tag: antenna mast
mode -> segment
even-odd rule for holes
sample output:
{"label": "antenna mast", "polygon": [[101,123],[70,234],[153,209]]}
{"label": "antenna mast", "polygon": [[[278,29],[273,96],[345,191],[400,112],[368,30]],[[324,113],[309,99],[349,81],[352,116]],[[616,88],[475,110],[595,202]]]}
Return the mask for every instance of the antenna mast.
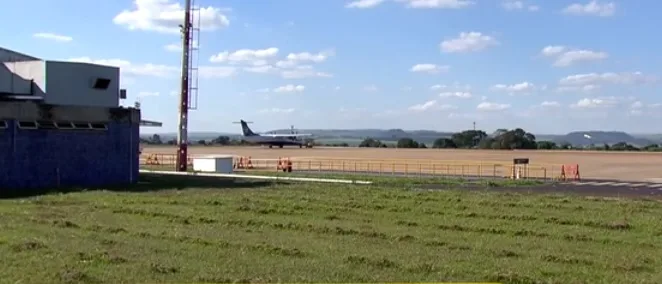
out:
{"label": "antenna mast", "polygon": [[188,159],[187,151],[188,141],[187,134],[189,103],[189,71],[191,39],[191,0],[185,0],[185,6],[184,21],[183,26],[180,25],[182,36],[182,54],[181,87],[181,91],[179,109],[179,116],[177,142],[178,148],[177,158],[176,162],[177,166],[176,170],[182,172],[187,171]]}

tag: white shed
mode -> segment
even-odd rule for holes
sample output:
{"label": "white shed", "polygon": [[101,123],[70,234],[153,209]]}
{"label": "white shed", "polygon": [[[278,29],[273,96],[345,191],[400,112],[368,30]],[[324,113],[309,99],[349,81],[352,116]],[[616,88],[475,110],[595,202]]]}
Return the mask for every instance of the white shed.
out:
{"label": "white shed", "polygon": [[204,172],[219,173],[233,173],[233,155],[211,155],[209,156],[205,156],[197,157],[193,158],[193,167],[194,171]]}

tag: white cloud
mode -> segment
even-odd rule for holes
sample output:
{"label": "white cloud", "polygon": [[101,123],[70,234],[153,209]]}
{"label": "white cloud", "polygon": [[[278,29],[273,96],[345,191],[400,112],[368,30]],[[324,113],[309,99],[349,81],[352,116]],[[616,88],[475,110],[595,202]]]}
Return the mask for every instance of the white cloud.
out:
{"label": "white cloud", "polygon": [[263,109],[258,112],[265,113],[270,113],[285,114],[289,114],[294,112],[296,110],[293,108],[289,108],[285,109],[281,108],[273,108],[269,109]]}
{"label": "white cloud", "polygon": [[589,85],[569,86],[561,86],[557,88],[558,93],[559,92],[574,92],[591,93],[601,88],[597,85],[587,84]]}
{"label": "white cloud", "polygon": [[358,1],[353,1],[345,5],[346,8],[359,8],[359,9],[376,7],[377,6],[384,2],[384,0],[356,0]]}
{"label": "white cloud", "polygon": [[431,110],[449,110],[456,109],[458,108],[452,105],[442,104],[441,105],[435,100],[431,100],[421,104],[414,105],[408,108],[409,111],[420,112]]}
{"label": "white cloud", "polygon": [[561,54],[554,63],[554,66],[561,67],[565,67],[570,66],[576,63],[583,62],[596,61],[600,61],[608,58],[608,54],[605,52],[599,52],[588,50],[571,50],[573,51],[568,51]]}
{"label": "white cloud", "polygon": [[592,73],[571,75],[564,78],[560,79],[559,84],[562,85],[583,86],[588,85],[611,84],[643,84],[657,81],[656,77],[645,75],[643,73],[639,72],[619,73],[607,72],[605,73]]}
{"label": "white cloud", "polygon": [[559,107],[560,105],[561,104],[555,101],[544,101],[539,105],[542,107]]}
{"label": "white cloud", "polygon": [[630,106],[630,108],[635,109],[639,109],[644,107],[643,103],[639,101],[637,101],[633,102]]}
{"label": "white cloud", "polygon": [[525,4],[524,1],[506,0],[502,1],[502,7],[506,10],[520,10],[537,11],[540,9],[539,6]]}
{"label": "white cloud", "polygon": [[469,92],[444,92],[439,94],[440,97],[445,98],[455,97],[456,98],[470,98],[474,96]]}
{"label": "white cloud", "polygon": [[450,90],[455,90],[457,91],[462,90],[466,91],[471,90],[471,86],[467,84],[460,84],[459,82],[455,82],[451,85],[441,84],[437,84],[429,87],[430,90],[434,91],[438,91],[443,89]]}
{"label": "white cloud", "polygon": [[155,97],[160,95],[160,93],[158,92],[152,92],[142,91],[138,93],[138,97],[142,98],[143,97],[149,97],[153,96]]}
{"label": "white cloud", "polygon": [[[170,43],[172,44],[165,45],[164,48],[166,51],[173,52],[181,52],[182,50],[182,43]],[[192,47],[195,48],[199,48],[198,42],[197,41],[193,41],[192,43]]]}
{"label": "white cloud", "polygon": [[378,91],[378,90],[377,86],[373,85],[368,85],[363,87],[363,90],[367,92],[374,92]]}
{"label": "white cloud", "polygon": [[508,109],[511,107],[509,104],[503,104],[488,102],[481,102],[481,103],[477,105],[477,109],[481,111],[500,111]]}
{"label": "white cloud", "polygon": [[320,63],[325,61],[336,53],[332,50],[326,50],[328,51],[323,51],[315,54],[308,52],[292,53],[288,54],[284,61],[283,60],[276,62],[276,66],[280,68],[291,68],[305,62],[316,63]]}
{"label": "white cloud", "polygon": [[[113,22],[118,25],[124,26],[130,30],[135,30],[152,31],[164,33],[179,34],[180,30],[179,25],[183,23],[184,19],[184,7],[178,3],[167,0],[135,0],[133,10],[124,10],[113,18]],[[200,7],[199,13],[200,29],[204,31],[210,31],[229,26],[230,22],[228,18],[223,14],[223,10],[219,8],[210,6],[206,7]]]}
{"label": "white cloud", "polygon": [[527,81],[525,81],[520,83],[509,85],[503,84],[499,84],[492,86],[492,89],[498,91],[504,91],[508,92],[512,94],[517,93],[526,93],[535,90],[535,85]]}
{"label": "white cloud", "polygon": [[32,37],[38,38],[51,40],[59,42],[70,42],[74,39],[72,37],[51,33],[35,33]]}
{"label": "white cloud", "polygon": [[335,53],[332,51],[324,51],[326,52],[322,52],[315,54],[313,54],[309,52],[293,53],[287,54],[289,55],[285,58],[289,61],[294,62],[304,62],[308,61],[318,63],[325,61],[328,57],[333,55]]}
{"label": "white cloud", "polygon": [[611,16],[615,14],[616,7],[615,3],[611,2],[602,3],[596,0],[593,0],[585,4],[575,3],[570,5],[563,9],[563,13],[571,15],[580,15],[599,16],[606,17]]}
{"label": "white cloud", "polygon": [[555,56],[560,54],[566,51],[566,47],[557,45],[558,46],[547,46],[542,49],[541,54],[545,56]]}
{"label": "white cloud", "polygon": [[119,67],[121,74],[134,75],[161,77],[167,77],[176,74],[178,67],[156,64],[146,63],[148,64],[134,64],[129,61],[120,59],[101,59],[95,60],[88,57],[69,58],[67,61],[75,62],[88,63],[110,66]]}
{"label": "white cloud", "polygon": [[437,104],[437,101],[433,100],[420,104],[414,105],[410,107],[409,106],[409,110],[414,111],[424,111],[429,109],[433,107]]}
{"label": "white cloud", "polygon": [[305,90],[305,86],[301,85],[297,85],[290,84],[282,86],[273,89],[273,92],[278,93],[289,93],[302,92]]}
{"label": "white cloud", "polygon": [[270,73],[278,69],[276,68],[271,65],[261,65],[263,66],[259,66],[245,67],[243,69],[244,71],[252,73]]}
{"label": "white cloud", "polygon": [[301,78],[320,77],[333,77],[333,75],[328,73],[316,71],[312,66],[305,65],[301,66],[297,66],[293,69],[281,71],[281,76],[286,79],[297,79]]}
{"label": "white cloud", "polygon": [[[173,78],[176,76],[180,75],[180,67],[158,64],[147,63],[145,64],[136,64],[127,60],[117,59],[100,59],[96,60],[88,57],[70,58],[66,61],[88,63],[110,66],[120,67],[121,80],[124,85],[129,79],[124,76],[148,76],[164,78]],[[200,78],[207,79],[225,78],[236,74],[236,68],[229,66],[200,66],[197,73]]]}
{"label": "white cloud", "polygon": [[601,52],[583,49],[572,49],[564,46],[556,45],[554,46],[547,46],[542,49],[541,52],[542,55],[548,57],[556,57],[556,61],[552,64],[557,67],[565,67],[573,65],[577,63],[583,62],[596,61],[600,61],[608,58],[608,54],[605,52]]}
{"label": "white cloud", "polygon": [[223,78],[230,77],[236,74],[236,68],[228,66],[199,66],[198,69],[198,75],[202,78],[206,79]]}
{"label": "white cloud", "polygon": [[233,65],[243,65],[242,70],[246,72],[268,74],[279,74],[282,78],[289,79],[295,79],[317,77],[331,77],[334,75],[324,72],[317,71],[312,65],[299,65],[302,63],[314,64],[323,62],[335,54],[333,50],[328,50],[317,53],[306,52],[294,53],[289,53],[283,60],[277,60],[279,49],[275,47],[261,49],[242,49],[232,52],[228,51],[224,51],[210,57],[210,61],[217,63],[227,63]]}
{"label": "white cloud", "polygon": [[395,0],[398,2],[402,2],[406,3],[406,6],[412,8],[434,8],[451,9],[455,9],[464,8],[474,4],[474,1],[464,0]]}
{"label": "white cloud", "polygon": [[487,48],[491,46],[497,45],[498,43],[493,37],[483,34],[479,32],[461,32],[458,38],[451,39],[443,41],[440,45],[442,51],[449,53],[472,52],[480,51]]}
{"label": "white cloud", "polygon": [[617,102],[612,98],[583,98],[576,103],[571,105],[570,107],[573,108],[586,109],[590,109],[608,107],[614,106]]}
{"label": "white cloud", "polygon": [[425,63],[427,64],[417,64],[411,67],[410,71],[413,72],[436,74],[436,73],[448,71],[450,67],[445,65],[444,66],[440,66],[435,64],[431,64]]}
{"label": "white cloud", "polygon": [[278,55],[279,49],[274,47],[263,49],[258,49],[254,50],[250,49],[242,49],[234,51],[235,52],[224,51],[210,57],[210,61],[214,63],[245,63],[254,64],[257,62],[258,64],[262,62],[266,59],[270,59]]}

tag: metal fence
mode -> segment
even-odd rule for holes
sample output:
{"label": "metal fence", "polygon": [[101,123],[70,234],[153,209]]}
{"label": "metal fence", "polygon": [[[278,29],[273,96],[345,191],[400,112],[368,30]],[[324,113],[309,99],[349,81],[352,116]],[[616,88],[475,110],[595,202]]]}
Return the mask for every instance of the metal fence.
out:
{"label": "metal fence", "polygon": [[[467,161],[423,160],[392,160],[382,159],[378,160],[333,158],[329,159],[290,159],[293,172],[345,173],[359,173],[400,176],[446,176],[492,178],[511,178],[516,177],[534,179],[556,179],[561,175],[560,166],[543,165],[516,165],[504,163],[477,162]],[[235,157],[234,162],[237,171],[280,171],[279,163],[289,159],[249,159],[245,157]],[[149,167],[170,168],[174,169],[176,158],[175,154],[150,154],[141,156],[141,164]],[[192,165],[192,159],[189,157],[189,165]]]}

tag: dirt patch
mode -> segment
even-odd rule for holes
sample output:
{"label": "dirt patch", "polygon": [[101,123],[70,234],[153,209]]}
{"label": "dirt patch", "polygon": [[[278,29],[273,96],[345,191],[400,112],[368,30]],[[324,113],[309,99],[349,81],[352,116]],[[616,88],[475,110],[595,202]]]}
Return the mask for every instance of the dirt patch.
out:
{"label": "dirt patch", "polygon": [[[650,181],[651,179],[662,178],[662,153],[634,152],[564,151],[550,151],[518,150],[512,151],[478,150],[422,149],[409,149],[377,148],[373,149],[359,148],[321,147],[309,149],[290,148],[276,149],[257,147],[215,147],[189,147],[189,155],[222,154],[228,154],[240,156],[250,156],[254,159],[276,159],[280,157],[285,157],[307,159],[340,159],[397,160],[401,162],[406,160],[412,163],[419,163],[423,161],[438,160],[453,162],[477,162],[510,164],[514,158],[529,158],[532,164],[543,165],[551,170],[550,174],[554,174],[559,171],[561,164],[579,164],[582,178],[589,179],[614,179],[628,181]],[[175,154],[175,147],[160,146],[158,147],[145,147],[142,153],[160,153]]]}

